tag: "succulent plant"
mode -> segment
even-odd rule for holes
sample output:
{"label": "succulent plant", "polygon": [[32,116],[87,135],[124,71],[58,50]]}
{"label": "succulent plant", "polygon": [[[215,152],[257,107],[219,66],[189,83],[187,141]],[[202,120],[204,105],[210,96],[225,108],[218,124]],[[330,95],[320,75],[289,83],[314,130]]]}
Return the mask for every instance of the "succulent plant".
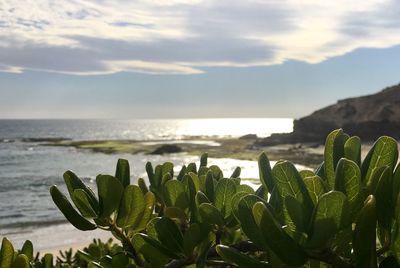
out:
{"label": "succulent plant", "polygon": [[[293,163],[281,159],[272,168],[266,153],[260,153],[259,160],[260,187],[256,190],[241,182],[239,167],[231,175],[225,176],[219,166],[207,166],[207,153],[201,156],[200,165],[190,163],[175,174],[173,164],[169,162],[154,167],[151,163],[145,164],[149,182],[140,177],[135,185],[130,184],[129,162],[119,158],[115,175],[97,175],[97,195],[71,171],[64,172],[64,180],[68,189],[70,200],[54,186],[49,189],[54,202],[72,225],[83,231],[101,229],[111,232],[121,245],[96,241],[83,251],[78,251],[75,255],[64,253],[64,262],[60,257],[54,265],[68,265],[75,267],[286,267],[400,267],[400,169],[398,163],[398,143],[393,139],[384,135],[377,140],[363,161],[361,161],[361,140],[357,137],[351,137],[339,129],[330,133],[326,140],[323,163],[315,170],[297,170]],[[53,267],[51,254],[41,260],[33,260],[33,249],[28,241],[21,251],[15,252],[8,240],[3,239],[0,257],[0,267]]]}

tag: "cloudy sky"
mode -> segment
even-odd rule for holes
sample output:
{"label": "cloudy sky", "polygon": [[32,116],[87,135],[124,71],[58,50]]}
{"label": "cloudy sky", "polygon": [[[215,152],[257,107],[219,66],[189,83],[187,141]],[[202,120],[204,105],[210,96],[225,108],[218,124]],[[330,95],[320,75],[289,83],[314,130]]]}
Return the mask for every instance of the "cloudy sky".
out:
{"label": "cloudy sky", "polygon": [[233,0],[204,1],[200,0],[93,0],[89,1],[43,0],[0,0],[0,118],[51,118],[156,117],[301,117],[320,107],[345,97],[371,93],[400,82],[400,3],[396,0],[356,0],[352,1],[290,0],[239,1]]}

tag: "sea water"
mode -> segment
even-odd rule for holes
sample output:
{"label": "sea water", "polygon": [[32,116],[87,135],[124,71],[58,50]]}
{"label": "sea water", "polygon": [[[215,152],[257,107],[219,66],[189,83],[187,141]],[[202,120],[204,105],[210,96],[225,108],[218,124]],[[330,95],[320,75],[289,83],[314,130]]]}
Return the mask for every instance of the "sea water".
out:
{"label": "sea water", "polygon": [[[94,179],[97,174],[114,174],[117,158],[127,158],[130,163],[133,183],[139,177],[147,178],[144,168],[146,162],[150,161],[156,164],[171,160],[178,168],[184,164],[193,161],[199,162],[199,158],[195,156],[190,156],[184,153],[160,156],[137,154],[106,154],[66,147],[45,146],[45,139],[58,138],[77,140],[128,139],[148,141],[161,140],[167,141],[195,137],[238,137],[248,134],[256,134],[260,137],[265,137],[273,133],[292,132],[293,119],[276,119],[266,118],[238,119],[231,118],[227,119],[158,119],[112,120],[0,120],[0,237],[6,236],[18,246],[27,238],[31,239],[39,250],[43,250],[87,241],[96,236],[101,236],[101,233],[82,233],[66,223],[64,216],[59,212],[52,201],[48,191],[50,186],[54,184],[59,185],[62,191],[66,192],[62,177],[63,172],[70,169],[77,173],[89,186],[94,187]],[[249,178],[258,178],[258,172],[256,161],[245,161],[230,159],[210,159],[210,164],[219,164],[228,175],[237,166],[242,167],[242,177]]]}

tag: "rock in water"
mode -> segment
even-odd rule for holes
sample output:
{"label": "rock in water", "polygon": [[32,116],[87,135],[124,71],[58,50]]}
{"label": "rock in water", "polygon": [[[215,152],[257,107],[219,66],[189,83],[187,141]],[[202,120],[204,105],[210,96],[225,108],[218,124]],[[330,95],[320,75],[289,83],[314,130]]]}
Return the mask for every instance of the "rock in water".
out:
{"label": "rock in water", "polygon": [[182,148],[174,144],[167,144],[159,147],[149,154],[158,155],[160,155],[168,153],[177,153],[182,152]]}
{"label": "rock in water", "polygon": [[357,135],[364,141],[372,141],[383,135],[388,135],[398,139],[400,138],[400,84],[386,88],[378,93],[370,95],[340,100],[335,104],[316,111],[310,115],[294,121],[294,129],[292,133],[286,134],[275,134],[267,138],[256,141],[256,145],[272,145],[286,143],[317,142],[323,143],[327,135],[333,130],[339,128],[343,128],[349,135]]}

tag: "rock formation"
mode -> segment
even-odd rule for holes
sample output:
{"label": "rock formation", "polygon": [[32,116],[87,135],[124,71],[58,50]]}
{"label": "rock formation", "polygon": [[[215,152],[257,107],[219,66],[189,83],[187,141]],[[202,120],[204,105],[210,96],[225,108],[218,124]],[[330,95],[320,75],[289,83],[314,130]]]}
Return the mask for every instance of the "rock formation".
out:
{"label": "rock formation", "polygon": [[270,137],[258,140],[255,145],[272,145],[286,143],[304,143],[308,142],[319,143],[323,143],[327,134],[334,129],[343,128],[347,133],[358,136],[364,141],[371,141],[382,135],[388,135],[398,139],[400,138],[400,84],[386,88],[376,94],[340,100],[335,104],[316,111],[310,115],[294,121],[294,129],[292,133],[284,134],[274,134]]}

